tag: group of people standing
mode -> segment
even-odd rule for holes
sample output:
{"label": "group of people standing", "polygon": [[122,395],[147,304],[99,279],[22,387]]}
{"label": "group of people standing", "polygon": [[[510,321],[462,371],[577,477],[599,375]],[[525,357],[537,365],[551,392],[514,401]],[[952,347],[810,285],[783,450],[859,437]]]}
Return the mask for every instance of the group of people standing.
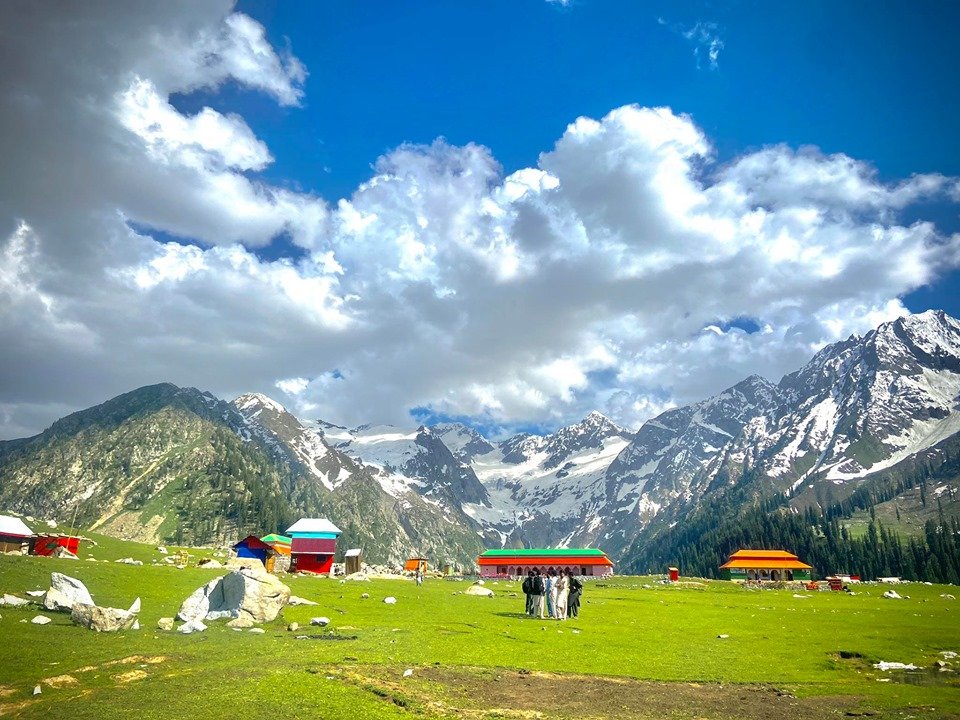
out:
{"label": "group of people standing", "polygon": [[526,598],[526,613],[534,617],[565,620],[569,617],[578,617],[583,585],[579,578],[569,568],[558,571],[552,568],[541,576],[540,570],[531,570],[521,585]]}

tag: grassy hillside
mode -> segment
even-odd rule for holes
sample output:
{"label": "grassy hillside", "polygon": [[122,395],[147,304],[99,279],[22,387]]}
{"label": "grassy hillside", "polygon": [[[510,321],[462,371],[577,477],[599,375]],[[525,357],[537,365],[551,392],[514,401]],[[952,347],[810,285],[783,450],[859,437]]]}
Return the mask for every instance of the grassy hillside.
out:
{"label": "grassy hillside", "polygon": [[[931,673],[921,678],[928,686],[886,682],[891,676],[871,668],[879,660],[909,662],[929,668],[944,651],[960,651],[960,605],[941,594],[960,595],[956,587],[913,584],[897,588],[909,600],[882,599],[883,586],[863,586],[858,594],[747,591],[724,581],[667,587],[650,578],[624,577],[587,585],[581,619],[559,623],[525,618],[516,582],[490,583],[495,599],[462,595],[467,583],[430,579],[420,588],[407,581],[342,582],[304,575],[285,578],[295,594],[320,602],[319,607],[290,607],[260,635],[233,631],[216,622],[202,635],[184,636],[154,629],[158,617],[174,615],[184,596],[222,571],[151,566],[155,548],[107,540],[92,553],[138,557],[149,564],[139,567],[111,563],[0,556],[0,591],[17,593],[46,587],[53,569],[81,578],[99,603],[125,607],[138,595],[143,600],[142,630],[103,636],[72,626],[67,617],[49,613],[55,621],[46,627],[19,622],[37,614],[37,609],[0,609],[0,714],[25,718],[53,718],[312,717],[510,717],[526,709],[551,717],[755,717],[800,718],[848,713],[933,718],[960,716],[960,687],[954,673]],[[332,625],[324,630],[306,625],[316,614],[331,617]],[[287,633],[291,620],[307,627]],[[387,594],[398,598],[394,606],[381,602]],[[30,694],[37,683],[44,689],[40,696]]]}

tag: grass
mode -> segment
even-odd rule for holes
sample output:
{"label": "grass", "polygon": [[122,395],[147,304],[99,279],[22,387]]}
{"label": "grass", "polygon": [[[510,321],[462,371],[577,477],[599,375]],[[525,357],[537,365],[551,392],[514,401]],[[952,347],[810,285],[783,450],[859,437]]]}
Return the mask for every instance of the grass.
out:
{"label": "grass", "polygon": [[[152,546],[95,537],[101,545],[88,550],[103,561],[129,556],[146,562],[140,565],[0,556],[0,593],[47,588],[51,570],[83,579],[98,604],[127,607],[137,595],[142,597],[141,630],[102,636],[71,625],[68,616],[48,613],[55,621],[45,627],[19,622],[37,615],[37,608],[0,608],[0,715],[28,718],[122,718],[243,717],[380,718],[449,716],[492,717],[503,711],[487,703],[506,702],[519,713],[528,687],[561,697],[576,687],[597,687],[592,717],[649,717],[667,715],[679,717],[765,717],[760,709],[770,707],[777,718],[836,712],[873,712],[881,716],[960,717],[960,694],[953,673],[937,676],[929,687],[888,682],[871,664],[883,659],[931,666],[942,650],[960,651],[960,603],[939,596],[957,588],[913,584],[897,588],[908,600],[886,600],[880,586],[862,586],[859,594],[813,593],[799,600],[791,591],[748,591],[723,581],[685,588],[657,584],[650,578],[623,577],[587,585],[581,619],[562,622],[526,619],[517,582],[498,582],[492,599],[461,595],[467,583],[430,579],[420,588],[406,581],[344,582],[310,576],[286,576],[293,593],[317,601],[319,606],[291,606],[261,635],[233,631],[217,622],[204,634],[186,636],[155,630],[159,617],[173,616],[188,593],[224,571],[152,565],[161,557]],[[545,717],[564,717],[576,706],[572,694],[568,703],[534,705]],[[331,617],[331,626],[323,630],[307,625],[316,614]],[[297,634],[321,635],[329,631],[348,640],[295,639]],[[55,689],[43,680],[69,674],[75,681]],[[298,632],[286,632],[287,622],[303,626]],[[398,598],[394,606],[381,602],[388,594]],[[752,711],[746,698],[762,698]],[[621,691],[602,690],[611,681]],[[42,695],[30,694],[41,683]]]}

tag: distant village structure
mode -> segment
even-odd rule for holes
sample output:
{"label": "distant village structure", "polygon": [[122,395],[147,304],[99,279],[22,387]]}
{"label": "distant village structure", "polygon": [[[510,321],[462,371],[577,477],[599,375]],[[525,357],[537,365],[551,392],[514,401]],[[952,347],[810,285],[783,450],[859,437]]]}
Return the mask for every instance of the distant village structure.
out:
{"label": "distant village structure", "polygon": [[0,552],[20,552],[25,554],[32,551],[34,543],[34,532],[19,518],[0,514]]}
{"label": "distant village structure", "polygon": [[291,571],[323,574],[331,572],[336,550],[336,542],[342,531],[326,518],[304,518],[299,520],[286,531],[291,539]]}
{"label": "distant village structure", "polygon": [[544,573],[551,570],[564,571],[569,568],[575,575],[600,577],[612,575],[614,567],[612,562],[602,550],[589,548],[583,549],[557,548],[551,549],[537,548],[533,549],[488,549],[477,558],[481,577],[523,576],[532,570]]}
{"label": "distant village structure", "polygon": [[811,581],[812,566],[800,561],[796,555],[783,550],[770,550],[742,549],[733,553],[725,564],[720,566],[726,579],[737,581]]}

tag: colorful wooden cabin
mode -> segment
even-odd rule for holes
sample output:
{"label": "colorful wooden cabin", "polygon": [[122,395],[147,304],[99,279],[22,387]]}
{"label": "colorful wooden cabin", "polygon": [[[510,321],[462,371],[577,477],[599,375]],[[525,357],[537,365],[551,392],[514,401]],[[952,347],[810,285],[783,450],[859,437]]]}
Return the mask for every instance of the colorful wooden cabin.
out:
{"label": "colorful wooden cabin", "polygon": [[728,562],[720,566],[726,579],[737,581],[775,582],[796,580],[809,581],[811,577],[812,566],[801,562],[796,555],[782,550],[769,550],[741,549],[730,555]]}
{"label": "colorful wooden cabin", "polygon": [[578,576],[607,576],[613,574],[613,564],[602,550],[588,548],[584,549],[554,548],[552,549],[498,549],[485,551],[478,559],[481,577],[520,576],[525,575],[531,570],[547,573],[551,570],[564,571],[569,568]]}
{"label": "colorful wooden cabin", "polygon": [[336,547],[336,541],[342,531],[326,518],[304,518],[299,520],[286,531],[291,539],[291,571],[296,572],[329,573],[332,568]]}
{"label": "colorful wooden cabin", "polygon": [[426,572],[428,566],[428,562],[426,558],[418,557],[415,557],[406,559],[404,566],[404,571],[419,572],[423,573]]}
{"label": "colorful wooden cabin", "polygon": [[31,552],[34,545],[34,533],[21,519],[13,516],[0,515],[0,552],[20,552],[25,554]]}
{"label": "colorful wooden cabin", "polygon": [[268,572],[273,572],[276,557],[278,553],[273,547],[254,535],[250,535],[232,546],[237,558],[242,559],[255,559],[262,563]]}
{"label": "colorful wooden cabin", "polygon": [[71,536],[59,534],[40,534],[35,537],[33,548],[33,554],[40,556],[52,556],[60,547],[64,548],[72,554],[77,555],[79,550],[80,538],[75,536]]}
{"label": "colorful wooden cabin", "polygon": [[289,537],[273,533],[260,538],[260,540],[273,548],[278,554],[289,556],[291,555],[291,538]]}

